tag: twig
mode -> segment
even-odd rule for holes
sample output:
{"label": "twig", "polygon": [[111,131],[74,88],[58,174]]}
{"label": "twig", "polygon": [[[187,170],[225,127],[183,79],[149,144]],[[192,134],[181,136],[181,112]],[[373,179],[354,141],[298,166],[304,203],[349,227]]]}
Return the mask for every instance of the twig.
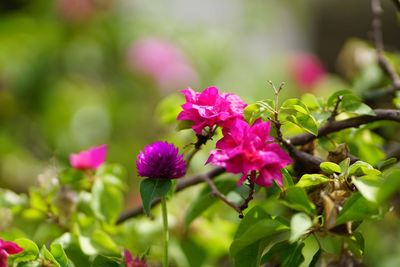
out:
{"label": "twig", "polygon": [[343,96],[339,95],[341,96],[338,96],[333,110],[330,116],[327,121],[330,122],[336,121],[335,120],[335,119],[338,114],[338,109],[341,102],[343,98]]}
{"label": "twig", "polygon": [[400,0],[392,0],[393,3],[396,7],[399,12],[400,10]]}
{"label": "twig", "polygon": [[220,192],[211,179],[207,176],[203,176],[204,181],[207,183],[211,190],[211,194],[214,196],[219,198],[220,199],[229,206],[231,207],[239,213],[239,216],[243,216],[242,211],[235,203],[233,203],[227,199],[225,195]]}
{"label": "twig", "polygon": [[400,122],[400,110],[384,109],[375,109],[374,111],[376,115],[375,116],[369,115],[363,115],[339,121],[329,122],[324,125],[318,129],[318,135],[316,136],[308,133],[297,135],[287,140],[293,145],[303,145],[317,138],[328,135],[328,134],[349,128],[358,127],[365,124],[377,121],[383,121],[383,120]]}
{"label": "twig", "polygon": [[382,28],[381,15],[383,11],[381,5],[381,0],[371,0],[371,8],[373,16],[372,25],[373,33],[373,37],[376,49],[379,64],[385,73],[391,78],[394,90],[400,89],[400,78],[396,71],[387,59],[384,54],[384,44],[383,39]]}
{"label": "twig", "polygon": [[[241,211],[247,209],[250,202],[253,198],[255,191],[255,186],[254,182],[250,179],[247,179],[248,182],[249,192],[248,196],[245,198],[243,204],[239,207]],[[239,216],[239,218],[243,218],[243,213],[240,213]]]}

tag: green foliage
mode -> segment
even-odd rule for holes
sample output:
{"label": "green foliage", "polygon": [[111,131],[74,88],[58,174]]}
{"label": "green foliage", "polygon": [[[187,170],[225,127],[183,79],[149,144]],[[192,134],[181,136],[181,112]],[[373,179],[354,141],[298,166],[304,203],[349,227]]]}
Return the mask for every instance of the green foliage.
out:
{"label": "green foliage", "polygon": [[[215,203],[219,200],[216,197],[212,195],[210,187],[207,184],[200,193],[197,198],[192,201],[186,213],[184,224],[185,229],[187,229],[191,222],[198,217]],[[215,184],[216,186],[221,193],[226,194],[233,190],[237,188],[236,180],[228,179],[230,180],[216,181]]]}
{"label": "green foliage", "polygon": [[155,179],[149,178],[142,181],[140,187],[140,192],[142,200],[143,206],[143,208],[146,213],[146,214],[150,216],[150,210],[152,201],[153,201],[158,198],[165,197],[171,188],[172,184],[170,179]]}

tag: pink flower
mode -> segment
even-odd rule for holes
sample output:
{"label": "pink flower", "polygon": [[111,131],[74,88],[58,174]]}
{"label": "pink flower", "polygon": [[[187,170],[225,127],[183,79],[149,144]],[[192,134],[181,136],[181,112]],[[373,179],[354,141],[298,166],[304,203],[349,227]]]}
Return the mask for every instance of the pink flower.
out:
{"label": "pink flower", "polygon": [[134,70],[151,77],[161,89],[168,91],[198,83],[198,79],[196,71],[192,68],[183,52],[173,44],[164,40],[156,38],[145,38],[140,40],[131,46],[128,51],[128,63]]}
{"label": "pink flower", "polygon": [[279,146],[269,134],[270,130],[270,122],[263,122],[259,119],[251,126],[243,120],[236,120],[230,128],[225,128],[223,131],[224,136],[221,140],[217,142],[217,150],[212,151],[207,163],[211,163],[225,168],[227,172],[243,174],[238,183],[239,186],[243,183],[249,174],[256,184],[267,187],[271,186],[274,179],[281,187],[282,183],[282,178],[281,169],[290,164],[292,161],[288,154]]}
{"label": "pink flower", "polygon": [[219,126],[226,127],[236,119],[239,118],[243,118],[243,111],[246,105],[237,95],[228,93],[219,94],[217,87],[209,87],[199,94],[191,89],[182,90],[187,102],[182,105],[183,111],[180,112],[177,118],[179,120],[185,120],[193,122],[192,129],[198,134],[202,134],[202,130],[206,127],[212,128],[214,126]]}
{"label": "pink flower", "polygon": [[294,57],[291,63],[291,71],[294,78],[300,87],[305,88],[312,87],[316,84],[323,78],[325,77],[326,73],[324,68],[318,58],[310,54],[302,54]]}
{"label": "pink flower", "polygon": [[107,149],[107,145],[103,145],[99,146],[90,148],[77,154],[71,154],[70,157],[70,163],[73,168],[81,170],[90,169],[96,169],[101,165],[104,163],[106,157]]}
{"label": "pink flower", "polygon": [[134,259],[129,251],[125,249],[124,251],[124,255],[126,267],[146,267],[148,266],[145,260],[141,259],[138,257],[137,257]]}
{"label": "pink flower", "polygon": [[58,0],[57,2],[57,6],[58,10],[64,18],[65,18],[72,21],[81,21],[91,16],[94,11],[95,7],[94,2],[91,0]]}
{"label": "pink flower", "polygon": [[17,254],[23,251],[23,249],[16,244],[17,243],[1,240],[0,238],[0,267],[6,267],[8,266],[7,262],[8,260],[8,256],[13,254]]}

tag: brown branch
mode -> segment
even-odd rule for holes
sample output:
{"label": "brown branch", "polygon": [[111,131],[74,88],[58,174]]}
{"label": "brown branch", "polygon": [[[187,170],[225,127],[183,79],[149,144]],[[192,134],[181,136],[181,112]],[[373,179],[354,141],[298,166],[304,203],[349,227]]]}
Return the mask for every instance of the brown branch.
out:
{"label": "brown branch", "polygon": [[[218,176],[224,173],[225,171],[223,168],[217,167],[205,173],[197,175],[191,176],[193,177],[183,179],[179,181],[178,182],[176,188],[176,192],[179,192],[187,188],[198,184],[203,182],[205,176],[209,178],[209,179],[213,179]],[[127,211],[121,214],[117,221],[116,220],[116,224],[120,224],[129,219],[130,218],[135,217],[144,213],[143,207],[141,206],[140,206]],[[159,204],[161,199],[157,199],[152,202],[151,207],[153,207]]]}
{"label": "brown branch", "polygon": [[396,6],[398,13],[400,10],[400,0],[392,0],[393,4]]}
{"label": "brown branch", "polygon": [[375,116],[369,115],[363,115],[356,117],[350,118],[345,120],[329,122],[322,126],[318,131],[318,135],[316,136],[308,133],[297,135],[287,140],[293,145],[303,145],[308,143],[313,140],[331,133],[337,132],[344,129],[358,127],[365,124],[377,121],[383,121],[383,120],[400,122],[400,110],[384,109],[375,109],[374,111],[376,115]]}
{"label": "brown branch", "polygon": [[214,196],[219,198],[220,199],[229,206],[239,213],[239,216],[242,215],[242,211],[239,206],[238,206],[234,203],[228,200],[224,194],[220,192],[216,186],[211,179],[207,176],[203,176],[203,180],[207,183],[211,190],[211,194]]}
{"label": "brown branch", "polygon": [[400,78],[395,69],[390,63],[384,54],[384,43],[383,39],[382,28],[381,15],[383,11],[381,5],[381,0],[371,0],[371,8],[373,16],[372,24],[373,36],[374,41],[376,49],[378,59],[378,63],[384,72],[391,78],[393,86],[393,90],[397,90],[400,89]]}

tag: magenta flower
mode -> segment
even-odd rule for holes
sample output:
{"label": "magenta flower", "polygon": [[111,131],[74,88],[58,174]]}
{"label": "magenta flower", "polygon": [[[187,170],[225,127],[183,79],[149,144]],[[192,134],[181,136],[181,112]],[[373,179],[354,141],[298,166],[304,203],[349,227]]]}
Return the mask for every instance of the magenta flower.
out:
{"label": "magenta flower", "polygon": [[131,46],[128,51],[128,64],[132,69],[150,77],[156,82],[160,89],[167,91],[176,90],[176,88],[186,87],[190,85],[197,84],[198,76],[183,51],[174,44],[165,40],[152,37],[141,39]]}
{"label": "magenta flower", "polygon": [[326,76],[326,72],[320,61],[315,56],[308,54],[302,54],[294,57],[291,63],[291,71],[294,78],[298,85],[302,88],[307,88],[312,87],[318,83],[322,79]]}
{"label": "magenta flower", "polygon": [[238,186],[242,184],[249,174],[256,184],[267,187],[271,186],[274,180],[280,185],[282,185],[282,178],[281,169],[290,164],[292,161],[288,154],[279,146],[269,134],[270,130],[270,123],[257,120],[251,127],[243,120],[236,120],[230,129],[226,128],[223,130],[224,136],[221,140],[217,142],[217,150],[212,151],[210,156],[207,162],[225,168],[227,172],[243,174],[238,182]]}
{"label": "magenta flower", "polygon": [[17,254],[23,251],[23,249],[16,244],[17,243],[1,240],[0,238],[0,267],[6,267],[8,266],[7,262],[8,260],[8,256],[13,254]]}
{"label": "magenta flower", "polygon": [[125,249],[124,251],[124,255],[125,263],[126,267],[146,267],[148,266],[145,260],[142,259],[138,257],[134,257],[136,258],[134,259],[129,251]]}
{"label": "magenta flower", "polygon": [[158,141],[146,146],[143,151],[140,152],[137,158],[136,164],[139,175],[143,177],[153,178],[158,179],[158,178],[169,179],[179,178],[185,175],[186,171],[186,163],[181,154],[178,154],[178,149],[172,144],[166,142]]}
{"label": "magenta flower", "polygon": [[70,157],[70,163],[73,168],[81,170],[92,169],[92,170],[96,169],[101,166],[104,162],[106,157],[107,150],[107,146],[108,145],[104,144],[99,146],[90,148],[77,154],[71,154]]}
{"label": "magenta flower", "polygon": [[202,130],[208,126],[210,131],[213,126],[219,126],[226,127],[236,119],[239,118],[243,118],[243,111],[246,105],[240,98],[240,97],[234,94],[226,93],[219,94],[217,87],[209,87],[199,94],[191,89],[182,90],[187,102],[182,105],[183,111],[180,112],[177,118],[179,120],[185,120],[193,122],[192,129],[198,134],[202,134]]}

